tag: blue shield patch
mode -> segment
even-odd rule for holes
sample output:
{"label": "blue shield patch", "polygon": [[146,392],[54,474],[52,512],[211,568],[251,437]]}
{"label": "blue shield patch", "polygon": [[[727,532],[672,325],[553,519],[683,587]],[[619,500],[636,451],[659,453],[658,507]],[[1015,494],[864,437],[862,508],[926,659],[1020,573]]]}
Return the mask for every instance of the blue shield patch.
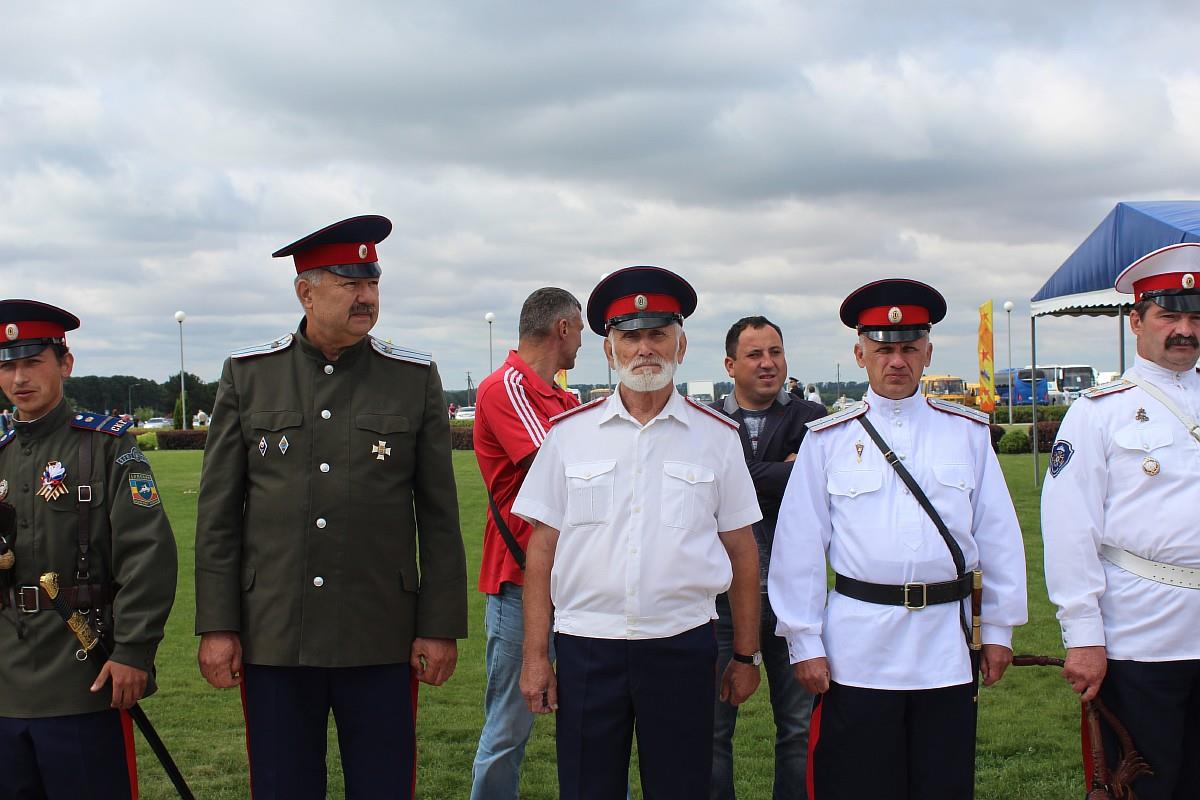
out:
{"label": "blue shield patch", "polygon": [[1049,459],[1049,471],[1052,477],[1055,477],[1063,471],[1071,459],[1074,453],[1074,449],[1068,441],[1060,439],[1056,441],[1051,449]]}
{"label": "blue shield patch", "polygon": [[152,474],[130,473],[128,476],[131,493],[131,498],[134,505],[146,508],[150,508],[159,505],[161,501]]}

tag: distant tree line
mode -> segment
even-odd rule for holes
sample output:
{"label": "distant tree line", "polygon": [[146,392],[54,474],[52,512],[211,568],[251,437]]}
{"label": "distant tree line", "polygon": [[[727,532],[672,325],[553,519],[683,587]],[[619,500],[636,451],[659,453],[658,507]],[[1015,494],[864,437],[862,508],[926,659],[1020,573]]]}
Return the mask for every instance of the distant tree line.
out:
{"label": "distant tree line", "polygon": [[[126,413],[141,418],[156,416],[170,417],[180,393],[179,375],[175,374],[162,383],[127,375],[70,377],[65,384],[65,391],[73,406],[80,410]],[[200,410],[212,413],[218,382],[205,382],[195,375],[188,372],[185,376],[186,402],[189,418]]]}

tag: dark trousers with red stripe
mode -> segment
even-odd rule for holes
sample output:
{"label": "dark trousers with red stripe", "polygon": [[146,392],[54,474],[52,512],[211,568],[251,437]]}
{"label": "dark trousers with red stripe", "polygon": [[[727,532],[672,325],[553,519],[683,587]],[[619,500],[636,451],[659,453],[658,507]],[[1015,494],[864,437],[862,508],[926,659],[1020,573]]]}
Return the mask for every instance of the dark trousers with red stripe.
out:
{"label": "dark trousers with red stripe", "polygon": [[[1154,772],[1133,782],[1131,787],[1140,800],[1193,800],[1200,797],[1200,660],[1149,662],[1109,660],[1107,672],[1099,696],[1128,730],[1138,751]],[[1111,770],[1117,766],[1117,741],[1105,724],[1105,746],[1107,762]]]}
{"label": "dark trousers with red stripe", "polygon": [[930,690],[884,690],[855,687],[833,683],[827,693],[818,697],[812,714],[809,744],[809,800],[863,800],[868,797],[919,800],[970,800],[974,790],[975,709],[972,683]]}
{"label": "dark trousers with red stripe", "polygon": [[624,800],[627,796],[627,779],[633,734],[637,733],[641,786],[645,800],[698,800],[708,797],[712,766],[713,702],[717,648],[713,625],[709,623],[671,638],[615,641],[556,634],[558,697],[556,737],[561,800]]}
{"label": "dark trousers with red stripe", "polygon": [[413,798],[415,778],[415,727],[416,687],[408,663],[345,668],[277,667],[245,664],[243,694],[253,800],[323,800],[326,796],[326,757],[328,716],[332,710],[336,724],[347,800],[370,798]]}
{"label": "dark trousers with red stripe", "polygon": [[128,714],[113,709],[87,714],[31,719],[0,717],[0,800],[137,800],[137,778],[131,721]]}

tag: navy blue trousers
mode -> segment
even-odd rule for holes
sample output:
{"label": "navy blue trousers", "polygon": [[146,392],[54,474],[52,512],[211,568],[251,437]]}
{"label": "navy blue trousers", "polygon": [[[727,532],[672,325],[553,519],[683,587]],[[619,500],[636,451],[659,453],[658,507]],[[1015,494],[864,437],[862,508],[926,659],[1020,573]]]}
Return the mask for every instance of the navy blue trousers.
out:
{"label": "navy blue trousers", "polygon": [[0,717],[0,800],[129,800],[136,797],[137,778],[131,720],[127,714],[114,709],[87,714],[31,719]]}
{"label": "navy blue trousers", "polygon": [[276,667],[246,664],[242,691],[253,800],[323,800],[326,796],[326,756],[328,716],[332,710],[336,723],[347,800],[362,798],[413,798],[415,778],[415,731],[416,685],[408,664],[340,668]]}
{"label": "navy blue trousers", "polygon": [[885,690],[861,688],[832,683],[829,690],[816,698],[809,735],[809,800],[863,800],[867,798],[888,798],[918,800],[970,800],[974,795],[975,709],[973,683],[927,690]]}
{"label": "navy blue trousers", "polygon": [[641,784],[645,800],[695,800],[708,797],[712,769],[713,697],[715,690],[716,642],[713,625],[709,623],[671,638],[639,640],[607,640],[556,634],[558,701],[556,736],[561,800],[623,800],[627,795],[627,781],[633,733],[637,735]]}
{"label": "navy blue trousers", "polygon": [[[1200,661],[1146,662],[1110,660],[1106,676],[1101,686],[1100,697],[1128,730],[1136,748],[1154,772],[1133,782],[1131,787],[1140,800],[1193,800],[1200,797],[1200,776],[1196,773],[1200,765]],[[1110,769],[1116,767],[1117,745],[1115,737],[1104,724],[1106,756]]]}

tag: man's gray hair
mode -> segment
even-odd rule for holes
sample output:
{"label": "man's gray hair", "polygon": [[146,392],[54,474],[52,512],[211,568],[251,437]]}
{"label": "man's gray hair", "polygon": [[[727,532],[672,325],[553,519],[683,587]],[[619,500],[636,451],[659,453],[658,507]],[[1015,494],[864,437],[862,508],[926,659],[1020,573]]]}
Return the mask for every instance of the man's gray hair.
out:
{"label": "man's gray hair", "polygon": [[307,270],[297,275],[294,281],[294,286],[298,286],[301,281],[307,282],[311,286],[315,287],[319,285],[324,276],[327,271],[321,267]]}
{"label": "man's gray hair", "polygon": [[541,340],[551,333],[554,326],[559,320],[568,319],[583,309],[580,303],[569,291],[551,286],[535,290],[525,301],[520,312],[519,329],[519,339],[524,340]]}

